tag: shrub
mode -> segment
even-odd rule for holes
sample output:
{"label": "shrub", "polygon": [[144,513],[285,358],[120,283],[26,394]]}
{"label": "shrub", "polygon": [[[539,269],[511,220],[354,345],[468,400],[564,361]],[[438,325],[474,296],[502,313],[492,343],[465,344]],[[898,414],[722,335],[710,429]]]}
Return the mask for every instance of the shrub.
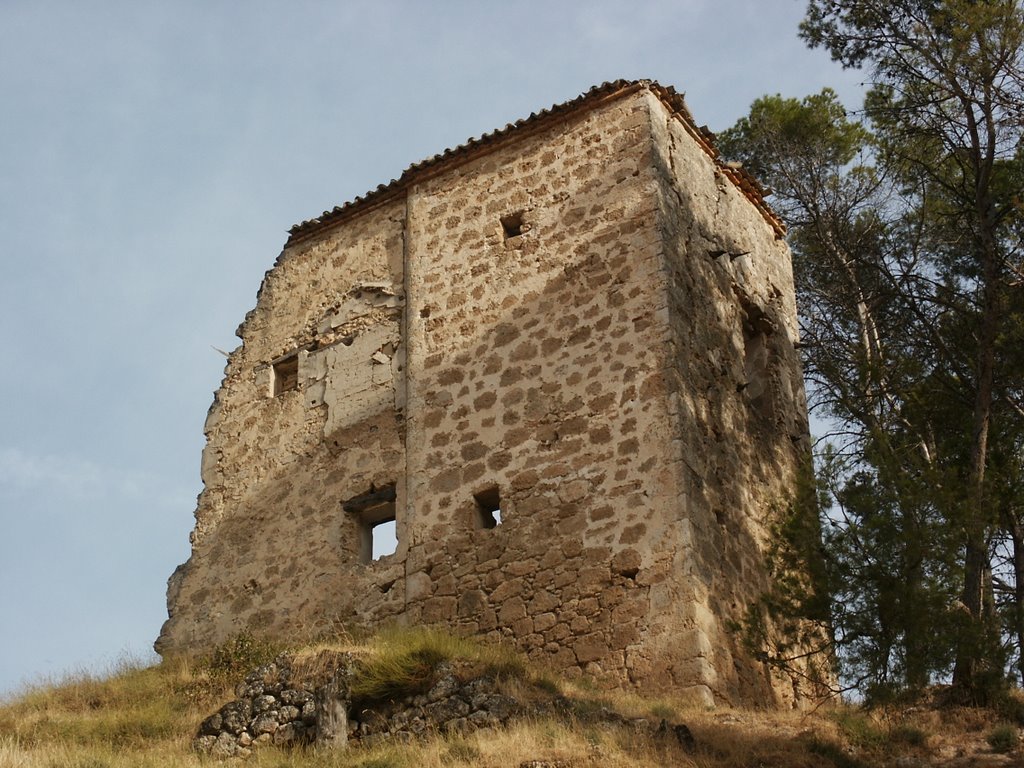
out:
{"label": "shrub", "polygon": [[243,632],[230,638],[216,648],[207,656],[200,660],[200,668],[209,671],[212,676],[224,679],[239,680],[254,669],[273,660],[282,650],[281,646],[264,639],[258,638],[247,632]]}
{"label": "shrub", "polygon": [[993,710],[1001,717],[1009,722],[1020,726],[1024,726],[1024,698],[1019,691],[1008,691],[996,701],[993,706]]}
{"label": "shrub", "polygon": [[241,633],[230,638],[207,654],[200,657],[191,663],[185,657],[163,661],[163,665],[175,665],[180,669],[179,680],[176,684],[176,691],[194,706],[206,706],[211,700],[220,698],[254,669],[271,661],[283,650],[282,646],[246,633]]}
{"label": "shrub", "polygon": [[890,733],[890,739],[894,742],[915,747],[922,747],[926,745],[928,738],[924,730],[917,727],[904,724],[895,727]]}
{"label": "shrub", "polygon": [[986,740],[992,750],[998,753],[1008,753],[1015,749],[1018,744],[1019,736],[1017,728],[1010,724],[1004,723],[994,727],[986,736]]}
{"label": "shrub", "polygon": [[860,748],[870,748],[877,747],[885,743],[886,737],[883,732],[870,717],[862,712],[849,710],[841,710],[834,713],[833,718],[850,744]]}

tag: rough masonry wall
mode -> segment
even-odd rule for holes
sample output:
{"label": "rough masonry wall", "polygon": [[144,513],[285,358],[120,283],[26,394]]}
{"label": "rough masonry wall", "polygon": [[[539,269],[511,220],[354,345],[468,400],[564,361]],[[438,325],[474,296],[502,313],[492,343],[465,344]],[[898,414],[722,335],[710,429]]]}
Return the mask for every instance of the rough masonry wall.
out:
{"label": "rough masonry wall", "polygon": [[[666,407],[663,345],[668,341],[668,315],[659,272],[660,245],[647,102],[636,95],[589,114],[561,130],[537,136],[414,189],[410,197],[409,346],[408,513],[414,530],[407,565],[408,621],[454,625],[465,630],[509,638],[533,657],[572,674],[588,673],[611,683],[655,683],[660,670],[648,650],[649,615],[678,607],[651,602],[653,587],[664,579],[679,491],[665,448],[673,441]],[[476,494],[496,486],[501,497],[501,526],[475,530]],[[500,219],[521,216],[521,235],[506,236]]]}
{"label": "rough masonry wall", "polygon": [[677,426],[684,514],[669,583],[691,609],[659,618],[666,628],[679,621],[692,647],[678,646],[689,676],[706,679],[708,700],[791,703],[810,693],[806,682],[775,677],[768,667],[750,658],[734,628],[768,588],[766,568],[772,526],[792,501],[799,466],[809,457],[808,427],[800,364],[795,347],[797,332],[791,264],[787,247],[733,183],[729,181],[657,99],[650,100],[660,191],[659,225],[663,235],[671,329],[668,394]]}
{"label": "rough masonry wall", "polygon": [[[366,605],[361,599],[363,589],[377,589],[359,563],[358,521],[342,512],[341,502],[400,477],[404,467],[404,350],[401,343],[404,300],[404,203],[398,202],[371,212],[313,242],[287,248],[264,280],[256,306],[238,330],[243,344],[233,352],[206,424],[207,442],[203,457],[204,489],[197,508],[192,557],[171,579],[168,596],[169,618],[156,645],[162,651],[209,646],[243,630],[315,634],[339,620],[368,612],[374,620],[402,612],[403,583],[394,576],[395,590],[378,591],[380,600]],[[295,356],[298,386],[275,396],[274,361]]]}

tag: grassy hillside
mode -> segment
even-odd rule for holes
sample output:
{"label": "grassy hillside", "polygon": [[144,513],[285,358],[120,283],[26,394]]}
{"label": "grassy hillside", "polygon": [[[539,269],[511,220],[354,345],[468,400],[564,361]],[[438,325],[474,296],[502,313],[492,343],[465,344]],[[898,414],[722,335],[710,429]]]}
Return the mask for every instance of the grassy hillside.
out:
{"label": "grassy hillside", "polygon": [[[362,642],[331,645],[357,654],[363,660],[356,686],[361,697],[385,697],[421,685],[430,665],[446,658],[484,667],[500,678],[507,694],[524,698],[547,694],[567,697],[571,705],[566,716],[537,715],[505,728],[481,731],[463,737],[435,735],[420,743],[333,752],[262,747],[245,764],[273,768],[280,766],[361,766],[365,768],[467,766],[689,766],[710,768],[770,766],[844,768],[881,765],[1021,765],[1017,725],[990,711],[919,707],[869,712],[843,707],[819,708],[814,714],[688,709],[670,698],[648,699],[630,694],[599,691],[584,682],[570,684],[531,667],[509,652],[434,633],[389,633]],[[126,663],[106,677],[75,676],[55,684],[35,686],[0,706],[0,765],[33,768],[165,768],[221,764],[191,752],[191,741],[201,720],[233,696],[233,688],[246,672],[280,650],[242,637],[200,660],[176,659],[148,667]],[[688,753],[676,744],[655,742],[622,728],[594,721],[587,715],[604,707],[625,715],[687,724],[696,739],[696,748]]]}

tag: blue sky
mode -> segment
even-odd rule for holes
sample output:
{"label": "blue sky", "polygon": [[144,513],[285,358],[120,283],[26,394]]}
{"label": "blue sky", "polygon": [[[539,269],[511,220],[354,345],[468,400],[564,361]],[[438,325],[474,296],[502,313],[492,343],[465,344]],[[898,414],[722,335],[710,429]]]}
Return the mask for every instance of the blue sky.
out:
{"label": "blue sky", "polygon": [[650,77],[683,90],[696,120],[718,130],[729,126],[764,92],[800,97],[830,84],[855,108],[859,75],[841,71],[819,52],[808,52],[796,36],[803,0],[578,0],[347,2],[271,1],[83,2],[3,0],[0,17],[0,413],[0,692],[81,669],[101,670],[124,655],[146,658],[163,620],[165,580],[189,552],[205,414],[223,372],[224,358],[213,348],[234,349],[234,333],[293,225],[388,181],[416,161],[614,78]]}

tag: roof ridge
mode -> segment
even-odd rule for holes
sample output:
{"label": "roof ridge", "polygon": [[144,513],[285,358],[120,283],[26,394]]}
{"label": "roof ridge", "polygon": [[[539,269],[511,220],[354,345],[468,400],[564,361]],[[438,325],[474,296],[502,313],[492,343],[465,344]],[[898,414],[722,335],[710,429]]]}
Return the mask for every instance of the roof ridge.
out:
{"label": "roof ridge", "polygon": [[287,246],[306,239],[357,214],[385,203],[413,184],[450,169],[450,164],[466,162],[480,154],[490,151],[491,145],[515,133],[538,130],[555,120],[575,112],[585,105],[593,107],[608,100],[619,98],[645,88],[658,97],[720,169],[758,209],[780,237],[785,234],[785,225],[765,201],[765,191],[751,175],[743,169],[725,165],[719,158],[714,142],[714,134],[705,126],[697,126],[681,94],[672,86],[664,86],[652,79],[617,79],[596,85],[572,99],[552,106],[476,137],[471,137],[461,144],[446,149],[407,167],[398,178],[382,184],[364,194],[291,227]]}

